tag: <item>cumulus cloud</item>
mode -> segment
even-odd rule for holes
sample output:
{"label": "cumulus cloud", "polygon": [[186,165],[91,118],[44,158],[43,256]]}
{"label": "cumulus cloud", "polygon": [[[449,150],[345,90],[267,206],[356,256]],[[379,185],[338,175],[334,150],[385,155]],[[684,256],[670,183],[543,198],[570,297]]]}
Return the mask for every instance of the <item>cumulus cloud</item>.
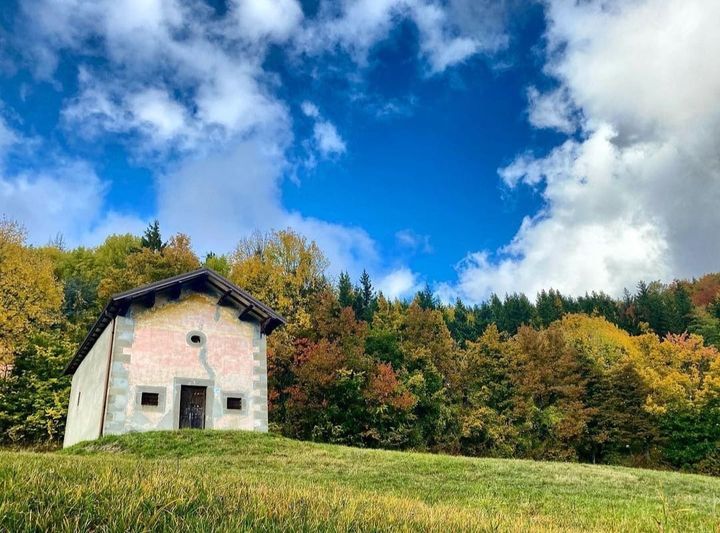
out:
{"label": "cumulus cloud", "polygon": [[[505,45],[506,38],[501,27],[484,21],[483,15],[496,12],[489,0],[473,7],[465,0],[365,0],[321,1],[316,17],[306,19],[298,0],[230,0],[225,13],[219,14],[208,3],[177,0],[30,0],[22,3],[17,45],[39,78],[52,79],[63,54],[71,54],[78,64],[78,92],[65,98],[61,114],[66,133],[102,140],[113,134],[135,155],[150,158],[156,171],[157,215],[169,231],[185,231],[194,237],[199,251],[228,251],[240,237],[255,229],[291,227],[316,240],[330,257],[334,269],[355,272],[365,266],[374,274],[387,271],[370,236],[363,229],[330,223],[285,208],[279,191],[293,139],[289,102],[280,97],[280,76],[268,71],[266,60],[271,49],[294,54],[294,60],[311,63],[319,57],[341,51],[361,64],[375,44],[388,37],[397,23],[409,21],[417,26],[420,54],[431,74],[438,73],[479,53],[489,53]],[[89,210],[68,216],[64,231],[92,241],[100,229],[124,225],[135,228],[133,216],[103,212],[106,185],[88,165],[78,161],[66,183],[86,196],[79,202]],[[312,122],[312,149],[326,159],[343,154],[348,146],[334,123],[323,116],[316,105],[308,102],[301,107]],[[5,184],[6,197],[19,205],[41,191],[30,191],[30,185],[46,188],[63,185],[62,164],[49,175],[16,176]],[[408,272],[399,269],[393,287],[408,285]],[[65,189],[52,191],[62,199]]]}
{"label": "cumulus cloud", "polygon": [[[136,143],[130,138],[131,148],[161,152],[172,150],[184,152],[202,151],[260,131],[287,141],[288,119],[286,106],[273,95],[273,81],[261,65],[273,39],[285,38],[300,21],[302,12],[294,0],[285,0],[281,5],[261,0],[239,0],[230,7],[231,15],[217,20],[209,6],[172,0],[103,0],[99,2],[31,0],[21,6],[26,14],[24,22],[33,45],[26,51],[43,72],[51,71],[63,50],[86,53],[89,43],[94,43],[92,52],[105,58],[102,68],[82,63],[78,71],[79,92],[65,106],[63,117],[69,130],[92,136],[109,132],[138,134],[143,142]],[[242,30],[248,24],[253,30]]]}
{"label": "cumulus cloud", "polygon": [[319,121],[314,124],[313,134],[319,150],[323,156],[328,156],[334,154],[343,154],[346,150],[346,146],[344,141],[333,124],[328,121]]}
{"label": "cumulus cloud", "polygon": [[254,40],[266,38],[279,42],[287,40],[303,19],[303,13],[300,4],[295,0],[232,0],[230,8],[240,36]]}
{"label": "cumulus cloud", "polygon": [[547,71],[560,85],[558,92],[543,96],[530,92],[530,121],[538,127],[551,127],[568,132],[572,131],[571,110],[576,107],[581,115],[581,139],[571,139],[541,158],[524,153],[499,173],[510,187],[525,185],[537,189],[545,202],[539,213],[525,219],[511,243],[496,252],[471,253],[459,266],[458,290],[467,297],[477,301],[492,292],[534,291],[550,287],[577,294],[590,289],[604,289],[616,295],[641,279],[669,280],[674,276],[691,276],[716,269],[720,261],[720,235],[716,230],[720,221],[720,157],[715,140],[720,132],[720,110],[716,104],[720,88],[720,65],[708,51],[720,49],[720,35],[713,24],[720,16],[720,4],[711,0],[646,0],[630,2],[577,2],[554,0],[547,3]]}
{"label": "cumulus cloud", "polygon": [[305,115],[313,120],[313,132],[314,146],[320,153],[324,157],[343,154],[346,150],[346,145],[333,123],[323,118],[317,106],[310,101],[304,101],[301,105],[301,109]]}
{"label": "cumulus cloud", "polygon": [[15,149],[26,150],[36,150],[36,158],[42,149],[34,139],[27,139],[10,127],[0,117],[0,215],[16,220],[24,225],[32,242],[43,244],[61,234],[68,245],[99,242],[110,232],[124,232],[140,230],[146,223],[135,216],[104,210],[108,184],[102,181],[87,162],[62,157],[43,151],[43,166],[13,173],[6,168],[5,157]]}
{"label": "cumulus cloud", "polygon": [[545,128],[554,129],[567,134],[573,133],[577,128],[572,102],[566,90],[562,89],[558,89],[545,93],[541,93],[534,87],[528,88],[528,120],[535,128]]}
{"label": "cumulus cloud", "polygon": [[307,117],[316,118],[316,119],[320,117],[320,113],[318,107],[313,103],[308,101],[304,101],[301,105],[301,110]]}
{"label": "cumulus cloud", "polygon": [[392,300],[393,299],[407,297],[421,289],[421,285],[416,274],[406,267],[401,267],[391,271],[385,275],[378,281],[377,286],[378,290],[382,292],[384,296]]}
{"label": "cumulus cloud", "polygon": [[256,230],[264,231],[290,228],[316,241],[331,262],[331,273],[336,274],[345,269],[357,276],[363,268],[378,269],[380,261],[375,243],[365,231],[359,228],[329,223],[288,210],[283,206],[279,186],[285,161],[279,153],[266,150],[264,145],[256,140],[249,140],[235,146],[227,152],[196,160],[188,160],[159,179],[158,214],[168,231],[186,233],[192,236],[195,246],[201,254],[211,251],[222,252],[232,250],[240,238]]}
{"label": "cumulus cloud", "polygon": [[421,56],[427,61],[429,74],[436,74],[481,52],[492,53],[506,46],[507,40],[501,18],[497,15],[502,10],[496,2],[484,1],[452,0],[448,2],[438,2],[430,0],[345,0],[339,3],[322,2],[319,16],[305,27],[295,38],[298,49],[305,53],[316,54],[341,49],[348,53],[361,64],[366,62],[368,54],[374,45],[388,37],[392,30],[400,21],[408,20],[414,23],[418,30]]}

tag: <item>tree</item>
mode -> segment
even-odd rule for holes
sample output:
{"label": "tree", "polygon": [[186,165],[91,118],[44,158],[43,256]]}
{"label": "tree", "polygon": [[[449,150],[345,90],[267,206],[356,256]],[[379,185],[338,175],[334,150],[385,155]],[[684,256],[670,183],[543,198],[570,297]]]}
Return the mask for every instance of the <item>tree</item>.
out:
{"label": "tree", "polygon": [[218,273],[223,276],[229,276],[231,267],[230,260],[226,255],[221,255],[219,256],[210,251],[206,256],[204,261],[203,266],[212,270]]}
{"label": "tree", "polygon": [[591,414],[584,435],[579,439],[577,448],[580,460],[604,462],[610,454],[619,458],[630,454],[641,455],[648,452],[656,437],[644,408],[648,390],[634,363],[639,355],[639,351],[633,338],[626,332],[598,316],[590,317],[580,314],[572,314],[564,317],[557,325],[561,330],[566,343],[573,352],[581,376],[585,383],[584,404]]}
{"label": "tree", "polygon": [[54,445],[61,441],[64,430],[70,385],[69,377],[63,375],[63,368],[72,355],[76,345],[68,340],[59,330],[53,329],[34,334],[16,349],[15,363],[7,379],[0,380],[0,442],[7,444],[31,444]]}
{"label": "tree", "polygon": [[676,281],[670,288],[668,292],[668,304],[672,310],[669,330],[673,333],[680,333],[687,332],[692,320],[693,312],[693,307],[689,289],[686,284]]}
{"label": "tree", "polygon": [[506,295],[505,299],[502,305],[502,312],[501,319],[498,323],[501,330],[505,331],[511,334],[515,334],[522,325],[529,325],[533,323],[535,315],[535,311],[534,307],[527,297],[523,294],[514,293],[511,295]]}
{"label": "tree", "polygon": [[509,373],[508,348],[495,324],[489,326],[476,342],[468,342],[462,375],[463,407],[461,413],[461,444],[463,452],[472,455],[509,457],[515,455],[520,440],[518,430],[512,423],[512,406],[513,388]]}
{"label": "tree", "polygon": [[0,379],[12,367],[15,350],[31,335],[59,321],[63,295],[62,285],[56,280],[53,262],[41,251],[25,246],[25,231],[19,224],[3,219],[0,222]]}
{"label": "tree", "polygon": [[355,291],[348,273],[346,272],[341,272],[339,277],[338,286],[338,300],[342,308],[343,307],[348,307],[352,308],[355,302]]}
{"label": "tree", "polygon": [[163,246],[161,250],[145,247],[127,257],[125,268],[110,267],[106,272],[98,287],[98,295],[103,301],[108,299],[111,295],[142,285],[191,271],[200,268],[200,261],[192,250],[189,237],[182,234],[177,234],[170,239],[168,243]]}
{"label": "tree", "polygon": [[375,293],[369,275],[364,269],[360,279],[360,285],[355,291],[355,298],[354,307],[355,313],[358,318],[367,322],[371,322],[377,303]]}
{"label": "tree", "polygon": [[620,326],[619,306],[617,301],[610,296],[602,292],[597,292],[593,291],[589,294],[587,293],[583,296],[578,297],[574,311],[586,314],[590,316],[599,316],[604,318],[608,321]]}
{"label": "tree", "polygon": [[423,309],[435,309],[439,306],[439,302],[433,293],[428,283],[426,283],[424,288],[415,295],[414,301]]}
{"label": "tree", "polygon": [[465,347],[467,341],[476,339],[478,335],[472,316],[469,312],[467,308],[458,297],[454,307],[446,310],[445,315],[445,319],[450,332],[453,338],[457,341],[461,348]]}
{"label": "tree", "polygon": [[356,319],[351,309],[340,307],[332,291],[324,290],[313,303],[310,315],[312,323],[305,337],[295,339],[293,356],[287,368],[284,404],[282,410],[286,431],[295,437],[356,445],[368,445],[366,437],[371,424],[364,393],[373,364],[364,351],[367,324]]}
{"label": "tree", "polygon": [[284,230],[263,234],[258,233],[240,241],[231,259],[231,280],[280,313],[289,321],[286,329],[293,335],[310,326],[310,308],[316,295],[328,287],[328,283],[325,274],[329,262],[317,245],[291,230]]}
{"label": "tree", "polygon": [[558,291],[551,289],[548,291],[542,290],[537,296],[535,306],[539,325],[546,327],[563,316],[571,310],[572,301],[564,298]]}
{"label": "tree", "polygon": [[515,393],[513,400],[513,412],[521,426],[525,436],[529,457],[536,458],[577,460],[582,441],[595,410],[584,403],[587,385],[582,366],[572,348],[566,341],[560,324],[556,322],[547,329],[538,331],[528,326],[521,326],[509,346],[510,375]]}
{"label": "tree", "polygon": [[147,248],[154,251],[161,251],[165,246],[162,240],[159,226],[159,222],[156,218],[148,227],[145,231],[141,240],[141,245],[143,248]]}

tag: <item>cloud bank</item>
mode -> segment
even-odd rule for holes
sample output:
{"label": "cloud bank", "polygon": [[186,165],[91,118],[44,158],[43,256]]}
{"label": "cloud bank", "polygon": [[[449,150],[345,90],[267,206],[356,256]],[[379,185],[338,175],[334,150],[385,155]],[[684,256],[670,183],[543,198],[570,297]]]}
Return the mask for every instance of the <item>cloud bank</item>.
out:
{"label": "cloud bank", "polygon": [[580,294],[592,289],[603,289],[617,295],[640,280],[670,280],[673,276],[686,277],[717,270],[720,263],[720,209],[720,151],[716,148],[720,124],[720,64],[711,51],[720,50],[720,35],[714,22],[720,19],[720,4],[712,0],[589,1],[550,0],[546,5],[547,28],[546,72],[559,86],[545,95],[534,88],[529,88],[529,121],[538,128],[552,128],[567,134],[580,131],[546,155],[520,154],[512,164],[498,171],[509,188],[534,187],[545,203],[540,211],[525,219],[511,243],[500,250],[471,253],[458,266],[458,281],[453,288],[460,295],[476,302],[495,292],[500,294],[521,291],[532,295],[540,289],[553,287],[567,293]]}
{"label": "cloud bank", "polygon": [[[406,266],[390,267],[383,260],[375,242],[363,229],[316,219],[285,208],[279,190],[292,165],[287,154],[296,143],[308,148],[312,165],[321,159],[338,160],[349,148],[335,124],[323,116],[317,106],[307,101],[301,108],[312,124],[310,139],[293,138],[291,103],[279,96],[280,77],[264,65],[271,50],[279,50],[300,68],[310,68],[317,61],[343,54],[362,71],[369,52],[404,20],[414,24],[418,33],[418,53],[428,76],[439,74],[479,53],[492,53],[507,44],[501,17],[493,2],[414,0],[365,0],[321,1],[313,18],[307,18],[298,0],[230,0],[220,12],[204,2],[173,0],[30,0],[22,3],[15,25],[15,43],[22,59],[37,79],[59,84],[55,76],[62,59],[70,57],[77,72],[77,88],[63,99],[59,125],[65,135],[89,143],[111,137],[124,144],[133,158],[155,169],[156,210],[166,232],[182,231],[192,235],[198,251],[228,252],[239,238],[253,230],[290,227],[317,241],[329,256],[335,273],[345,269],[357,276],[363,267],[388,281],[388,292],[398,296],[413,288],[415,275]],[[50,166],[0,178],[0,210],[27,223],[32,240],[46,240],[50,230],[63,233],[69,244],[92,243],[106,230],[136,231],[145,223],[132,214],[107,211],[108,184],[101,179],[89,163],[60,156]]]}

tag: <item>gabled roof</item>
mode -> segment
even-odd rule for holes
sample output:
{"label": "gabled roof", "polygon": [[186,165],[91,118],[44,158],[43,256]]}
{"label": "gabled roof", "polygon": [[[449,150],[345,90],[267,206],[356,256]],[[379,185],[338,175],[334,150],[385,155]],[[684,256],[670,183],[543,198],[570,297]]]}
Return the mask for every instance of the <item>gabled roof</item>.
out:
{"label": "gabled roof", "polygon": [[64,370],[65,375],[73,374],[109,323],[118,315],[124,316],[132,303],[136,301],[143,301],[150,306],[154,305],[155,295],[162,291],[170,293],[171,297],[178,298],[183,287],[190,287],[201,292],[205,287],[212,287],[221,294],[217,304],[236,304],[241,310],[237,318],[242,320],[253,319],[260,323],[262,333],[269,334],[277,327],[287,322],[283,317],[222,276],[207,267],[169,278],[120,293],[112,296],[75,354]]}

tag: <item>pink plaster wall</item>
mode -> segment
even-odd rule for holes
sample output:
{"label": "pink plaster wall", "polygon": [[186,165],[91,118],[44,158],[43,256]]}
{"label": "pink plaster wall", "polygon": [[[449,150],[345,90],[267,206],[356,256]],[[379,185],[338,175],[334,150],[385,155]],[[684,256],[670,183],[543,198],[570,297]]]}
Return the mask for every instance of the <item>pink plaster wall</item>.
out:
{"label": "pink plaster wall", "polygon": [[[212,397],[206,409],[206,426],[221,429],[253,429],[253,401],[257,403],[257,394],[253,394],[253,370],[257,365],[253,340],[258,324],[238,321],[236,308],[216,306],[217,299],[204,294],[192,293],[176,301],[157,303],[154,307],[133,312],[133,337],[131,346],[123,348],[123,354],[129,355],[129,362],[124,363],[128,371],[128,387],[125,431],[140,431],[152,429],[172,429],[177,416],[177,392],[173,386],[175,378],[213,380]],[[165,387],[165,408],[161,411],[149,409],[137,403],[138,388],[144,386]],[[222,392],[242,393],[247,406],[242,412],[224,413]],[[203,348],[189,345],[186,339],[188,331],[199,330],[207,337]],[[204,358],[200,352],[205,349]]]}

